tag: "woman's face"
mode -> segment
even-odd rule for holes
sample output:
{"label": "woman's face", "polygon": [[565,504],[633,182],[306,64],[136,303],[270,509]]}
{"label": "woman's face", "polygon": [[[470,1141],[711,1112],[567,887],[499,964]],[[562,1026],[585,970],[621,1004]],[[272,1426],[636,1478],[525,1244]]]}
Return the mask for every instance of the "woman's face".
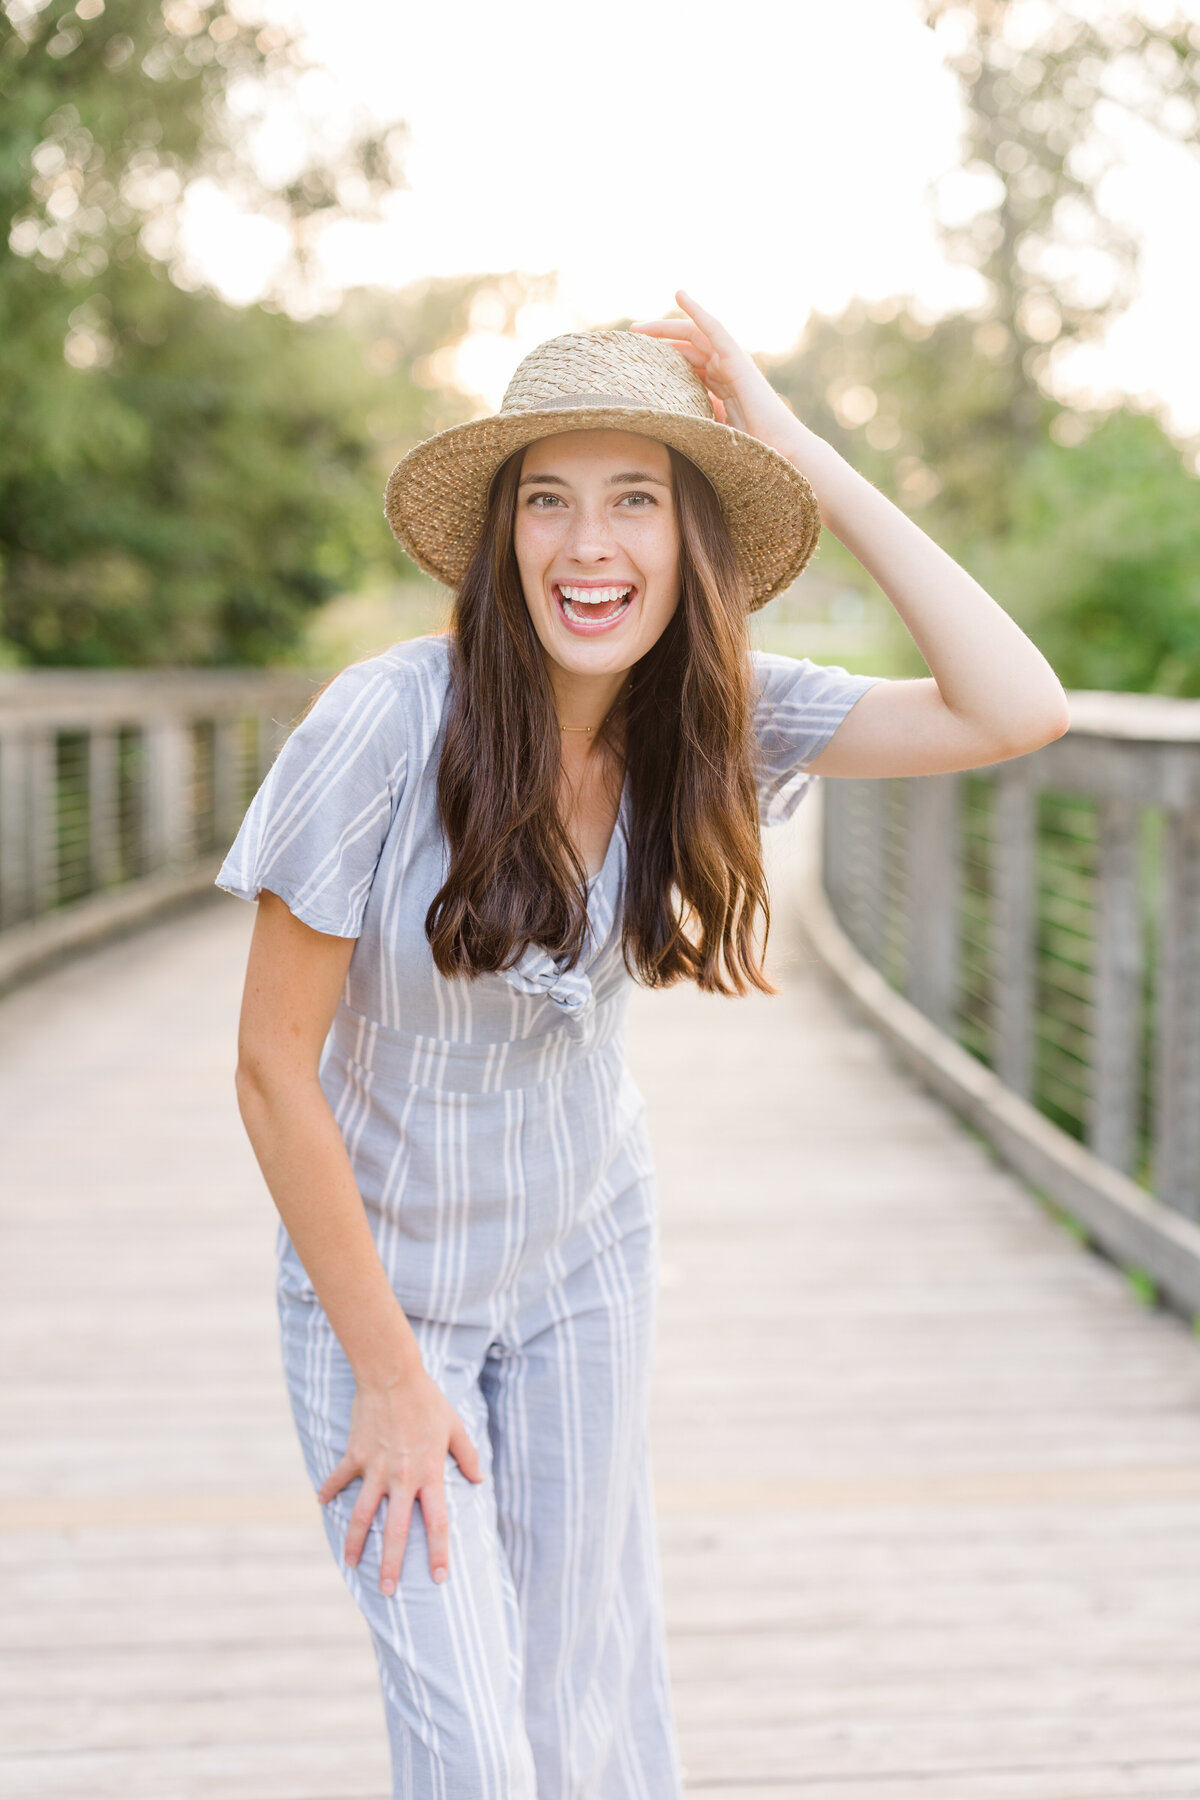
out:
{"label": "woman's face", "polygon": [[654,439],[615,430],[580,430],[541,439],[524,450],[514,526],[514,546],[526,602],[545,654],[564,671],[580,674],[614,674],[631,668],[656,642],[675,611],[679,596],[679,536],[668,447]]}

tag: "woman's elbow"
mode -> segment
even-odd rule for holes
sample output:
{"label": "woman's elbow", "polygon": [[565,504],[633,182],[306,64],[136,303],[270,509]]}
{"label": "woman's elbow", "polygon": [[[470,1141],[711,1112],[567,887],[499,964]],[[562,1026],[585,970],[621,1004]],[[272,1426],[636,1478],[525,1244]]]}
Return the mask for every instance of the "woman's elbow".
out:
{"label": "woman's elbow", "polygon": [[235,1102],[244,1121],[248,1113],[260,1110],[266,1097],[267,1087],[260,1064],[241,1052],[234,1073]]}
{"label": "woman's elbow", "polygon": [[244,1122],[271,1112],[296,1078],[285,1069],[280,1067],[272,1058],[249,1051],[243,1047],[240,1051],[234,1077],[235,1095],[239,1111]]}
{"label": "woman's elbow", "polygon": [[1010,729],[1003,737],[1003,754],[1005,758],[1013,758],[1031,753],[1060,738],[1070,729],[1071,720],[1065,692],[1059,704],[1052,705],[1022,722],[1019,729]]}
{"label": "woman's elbow", "polygon": [[1063,705],[1049,713],[1043,720],[1032,741],[1028,746],[1029,750],[1037,749],[1064,736],[1070,730],[1071,720],[1069,710],[1064,700]]}

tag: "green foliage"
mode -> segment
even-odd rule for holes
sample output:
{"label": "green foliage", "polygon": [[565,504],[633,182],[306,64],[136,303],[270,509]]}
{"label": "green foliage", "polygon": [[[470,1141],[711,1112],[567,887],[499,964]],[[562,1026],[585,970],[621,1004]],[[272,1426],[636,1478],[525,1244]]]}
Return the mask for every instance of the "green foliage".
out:
{"label": "green foliage", "polygon": [[1085,1224],[1074,1215],[1055,1201],[1043,1189],[1035,1188],[1035,1192],[1056,1224],[1070,1236],[1075,1243],[1084,1248],[1090,1245],[1090,1235]]}
{"label": "green foliage", "polygon": [[1133,1267],[1126,1271],[1129,1286],[1136,1299],[1144,1306],[1151,1309],[1157,1308],[1160,1303],[1160,1295],[1158,1286],[1153,1277],[1143,1269]]}
{"label": "green foliage", "polygon": [[973,572],[1034,637],[1067,687],[1154,692],[1200,697],[1200,481],[1184,467],[1177,448],[1153,416],[1120,408],[1104,418],[1081,444],[1070,448],[1048,440],[1036,446],[1020,467],[1014,484],[1012,526],[1004,537],[977,545],[972,558]]}
{"label": "green foliage", "polygon": [[[1194,152],[1200,147],[1195,99],[1200,79],[1200,25],[1168,7],[1151,20],[1128,8],[1104,15],[1076,0],[1052,9],[1007,0],[917,0],[960,84],[965,122],[961,175],[977,182],[974,205],[942,227],[947,249],[979,270],[987,297],[977,310],[935,320],[923,317],[911,301],[854,302],[838,317],[813,315],[796,350],[763,365],[796,412],[968,567],[1039,645],[1067,687],[1146,690],[1196,697],[1200,687],[1200,486],[1158,418],[1128,406],[1100,420],[1073,411],[1053,395],[1056,357],[1069,344],[1100,334],[1133,294],[1136,240],[1102,211],[1100,186],[1115,154],[1102,129],[1106,108],[1135,116]],[[889,662],[900,675],[927,672],[914,644],[898,635]],[[837,546],[830,565],[843,580],[864,582]]]}
{"label": "green foliage", "polygon": [[[1196,152],[1200,144],[1195,98],[1200,79],[1200,23],[1181,5],[1097,7],[1087,0],[1044,6],[1021,0],[917,0],[918,13],[934,31],[946,62],[958,79],[966,114],[961,164],[939,191],[944,240],[951,253],[980,272],[987,286],[989,315],[1009,331],[1027,382],[1013,388],[1012,428],[1029,439],[1037,433],[1032,385],[1046,379],[1059,346],[1099,337],[1136,291],[1137,232],[1104,204],[1105,177],[1120,162],[1120,148],[1106,122],[1117,114],[1144,122],[1162,137]],[[975,192],[967,205],[963,190],[969,183]]]}
{"label": "green foliage", "polygon": [[[1011,488],[1018,461],[1010,427],[1014,386],[1022,383],[1011,334],[997,322],[956,315],[930,322],[900,300],[869,306],[857,299],[838,317],[813,314],[795,351],[763,362],[766,372],[800,418],[852,461],[875,485],[933,529],[957,542],[1005,530],[1010,520]],[[1038,428],[1043,433],[1060,407],[1035,390]]]}
{"label": "green foliage", "polygon": [[386,468],[415,439],[465,414],[464,403],[416,380],[413,366],[464,331],[483,280],[425,284],[393,300],[361,296],[338,318],[293,319],[277,307],[235,308],[189,288],[175,246],[176,213],[187,179],[217,172],[294,230],[298,269],[312,219],[360,210],[397,179],[391,145],[364,138],[348,144],[331,164],[300,169],[278,192],[265,192],[233,151],[224,101],[231,79],[279,84],[300,72],[298,56],[279,29],[256,30],[223,3],[192,5],[189,0],[89,0],[64,18],[16,0],[0,5],[0,545],[1,661],[39,664],[130,665],[257,663],[285,658],[300,643],[307,618],[327,596],[385,568],[404,567],[381,515]]}
{"label": "green foliage", "polygon": [[[413,382],[412,360],[433,348],[409,323],[410,313],[428,325],[429,293],[351,307],[344,319],[300,322],[260,309],[234,310],[207,295],[184,293],[143,264],[110,285],[103,322],[114,352],[108,366],[82,371],[35,358],[5,381],[0,416],[0,541],[4,546],[4,633],[31,663],[97,665],[221,664],[278,660],[299,642],[306,616],[329,596],[401,562],[381,513],[386,470],[411,442],[466,411]],[[475,281],[446,289],[434,314],[447,322],[461,311]]]}

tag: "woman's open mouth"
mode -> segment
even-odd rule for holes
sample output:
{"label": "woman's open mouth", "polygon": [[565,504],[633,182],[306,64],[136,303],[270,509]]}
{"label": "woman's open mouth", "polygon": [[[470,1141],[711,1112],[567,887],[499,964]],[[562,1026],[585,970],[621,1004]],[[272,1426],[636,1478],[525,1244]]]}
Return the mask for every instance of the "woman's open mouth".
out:
{"label": "woman's open mouth", "polygon": [[569,629],[580,634],[596,634],[614,626],[630,607],[637,592],[634,584],[575,583],[565,584],[554,583],[553,594],[560,614]]}

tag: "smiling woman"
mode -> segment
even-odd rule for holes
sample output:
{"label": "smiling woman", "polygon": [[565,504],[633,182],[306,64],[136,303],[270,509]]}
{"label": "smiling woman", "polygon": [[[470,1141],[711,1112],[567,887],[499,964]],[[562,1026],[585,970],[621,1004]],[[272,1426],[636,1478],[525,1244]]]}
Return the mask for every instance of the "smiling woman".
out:
{"label": "smiling woman", "polygon": [[[238,1104],[280,1215],[278,1301],[288,1393],[331,1546],[373,1635],[399,1799],[681,1800],[649,1468],[647,1404],[659,1272],[655,1177],[643,1104],[624,1059],[630,989],[691,979],[712,992],[774,991],[761,968],[768,915],[760,830],[790,815],[835,743],[848,773],[985,761],[1058,734],[1058,702],[1035,649],[955,564],[811,442],[737,346],[696,308],[691,339],[599,331],[550,341],[520,365],[500,413],[428,439],[392,471],[386,513],[409,555],[457,589],[450,633],[399,644],[338,675],[291,734],[253,802],[217,882],[259,902],[239,1035]],[[830,513],[929,644],[939,681],[897,683],[750,649],[746,618],[805,567],[821,517],[801,460],[816,472]]]}
{"label": "smiling woman", "polygon": [[[641,646],[622,641],[622,655],[648,649],[665,627],[678,598],[678,532],[674,513],[670,458],[666,445],[642,442],[621,432],[590,431],[561,434],[535,444],[524,451],[513,531],[517,562],[525,594],[542,588],[550,593],[556,615],[579,636],[611,629],[637,598],[641,603]],[[651,584],[653,599],[631,565],[635,557],[658,563],[667,575]],[[640,459],[651,468],[612,466]],[[543,647],[553,660],[553,640],[542,637]]]}
{"label": "smiling woman", "polygon": [[[587,918],[583,884],[599,870],[627,790],[630,842],[622,909],[624,954],[647,986],[664,986],[686,976],[712,991],[770,990],[753,939],[759,915],[769,919],[758,837],[745,586],[716,493],[686,456],[654,438],[605,427],[556,433],[512,453],[496,473],[478,546],[456,598],[451,633],[453,688],[439,773],[439,800],[452,860],[427,922],[434,959],[443,975],[476,974],[502,967],[526,937],[569,965],[584,950]],[[604,595],[596,621],[581,616],[589,590]]]}
{"label": "smiling woman", "polygon": [[[528,488],[540,490],[526,496],[515,538],[518,562],[526,590],[537,577],[531,564],[538,551],[538,538],[524,522],[532,511],[584,514],[584,531],[588,529],[587,507],[593,507],[599,519],[612,507],[652,514],[660,500],[646,488],[657,488],[662,499],[671,500],[670,468],[664,449],[656,447],[653,460],[638,444],[631,447],[633,455],[660,462],[661,474],[635,469],[606,474],[596,466],[609,440],[620,439],[620,433],[575,433],[550,440],[525,451],[522,475],[518,485],[519,496]],[[621,579],[617,570],[605,569],[591,579],[570,569],[550,587],[561,616],[570,626],[590,635],[614,625],[641,591],[635,579]],[[543,553],[561,541],[560,530],[540,533]],[[583,469],[584,483],[571,479],[572,461]],[[619,462],[626,447],[613,441],[610,453]],[[670,553],[672,578],[678,545],[672,532]],[[549,463],[552,469],[566,467],[567,473],[539,472],[538,465]],[[586,492],[588,484],[600,487],[593,496]],[[604,527],[600,524],[594,535],[603,536]]]}

